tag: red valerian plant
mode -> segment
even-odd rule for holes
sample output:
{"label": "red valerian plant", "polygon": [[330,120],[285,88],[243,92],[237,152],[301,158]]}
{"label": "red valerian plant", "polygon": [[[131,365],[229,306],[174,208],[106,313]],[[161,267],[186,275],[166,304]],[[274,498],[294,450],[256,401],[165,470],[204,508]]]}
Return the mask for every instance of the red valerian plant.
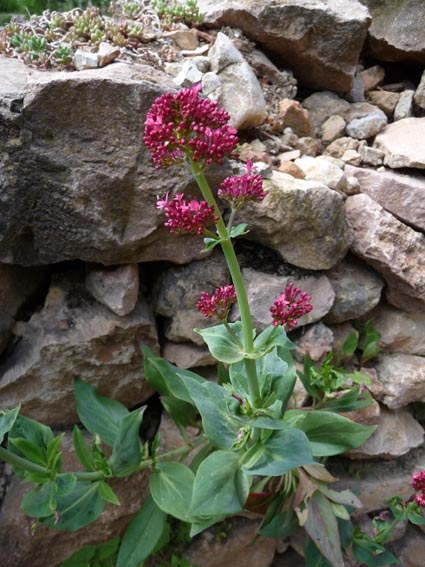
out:
{"label": "red valerian plant", "polygon": [[[117,401],[101,397],[92,386],[76,378],[75,391],[79,420],[94,437],[90,449],[81,430],[76,426],[73,433],[74,446],[83,470],[71,472],[62,471],[61,436],[55,437],[49,427],[19,415],[19,408],[0,412],[0,444],[7,435],[7,448],[0,446],[0,457],[12,465],[21,478],[36,485],[23,499],[23,510],[42,524],[58,530],[77,530],[98,519],[107,501],[118,506],[119,501],[110,484],[110,479],[125,477],[142,470],[150,470],[150,495],[130,524],[121,542],[113,548],[115,567],[140,567],[169,533],[169,515],[190,525],[191,537],[226,518],[257,505],[265,514],[258,533],[272,538],[288,537],[301,528],[306,533],[305,564],[343,567],[344,555],[358,552],[348,536],[354,531],[345,506],[360,507],[358,499],[347,490],[340,494],[327,486],[336,480],[323,468],[322,459],[360,446],[375,430],[337,414],[361,407],[353,396],[343,397],[321,411],[288,407],[296,382],[296,367],[290,351],[295,347],[286,335],[312,307],[312,298],[290,282],[271,306],[271,324],[261,331],[254,328],[244,281],[232,240],[246,233],[246,224],[233,225],[237,212],[248,202],[261,203],[267,194],[252,162],[248,162],[245,173],[225,179],[217,194],[230,209],[226,223],[205,175],[208,166],[236,156],[237,132],[229,123],[229,115],[215,103],[203,97],[199,86],[161,95],[154,103],[146,116],[144,140],[157,167],[185,166],[193,173],[203,200],[185,198],[182,193],[156,201],[171,235],[183,232],[204,236],[205,251],[221,246],[229,271],[232,284],[217,288],[212,296],[204,290],[196,307],[206,318],[217,317],[220,324],[204,329],[196,329],[217,361],[218,377],[217,383],[170,364],[143,344],[145,380],[160,394],[163,405],[182,434],[182,446],[162,453],[159,436],[151,443],[140,443],[139,431],[146,407],[130,411]],[[228,322],[230,305],[237,302],[240,320]],[[191,439],[186,427],[198,427],[199,434]],[[111,448],[104,452],[103,443]]]}

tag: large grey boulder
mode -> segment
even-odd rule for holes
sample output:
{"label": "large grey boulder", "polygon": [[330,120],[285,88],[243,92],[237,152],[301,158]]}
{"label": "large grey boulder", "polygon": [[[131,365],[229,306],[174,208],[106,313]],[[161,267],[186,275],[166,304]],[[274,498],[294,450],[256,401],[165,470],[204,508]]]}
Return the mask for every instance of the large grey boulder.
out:
{"label": "large grey boulder", "polygon": [[140,300],[130,315],[124,316],[115,315],[106,307],[97,302],[84,287],[83,281],[72,281],[68,272],[67,279],[59,278],[51,286],[42,310],[34,314],[28,322],[20,322],[15,327],[14,332],[18,341],[14,348],[0,363],[0,390],[1,410],[21,403],[23,414],[51,425],[62,426],[74,423],[77,419],[73,391],[73,379],[79,377],[99,389],[102,395],[117,399],[131,407],[146,400],[153,392],[144,379],[140,342],[144,342],[151,348],[158,351],[157,332],[152,314],[146,303]]}
{"label": "large grey boulder", "polygon": [[368,31],[367,46],[368,54],[379,60],[393,62],[405,62],[410,61],[425,64],[425,14],[423,0],[361,0],[368,8],[373,20]]}
{"label": "large grey boulder", "polygon": [[205,24],[217,26],[229,25],[241,29],[243,33],[273,54],[276,63],[291,68],[299,81],[309,86],[345,92],[351,89],[357,64],[370,21],[368,9],[355,0],[279,0],[272,2],[252,0],[220,0],[198,0],[199,10],[205,15]]}
{"label": "large grey boulder", "polygon": [[[0,192],[2,204],[0,219],[0,261],[25,265],[39,265],[77,258],[109,265],[161,259],[184,263],[198,256],[202,246],[201,239],[169,236],[163,227],[164,217],[155,207],[157,195],[187,190],[196,194],[196,186],[185,168],[176,167],[171,170],[156,170],[149,153],[143,143],[144,119],[155,98],[166,91],[175,90],[170,77],[150,66],[118,63],[99,69],[70,73],[37,71],[24,66],[17,60],[0,58],[0,85],[7,79],[6,85],[0,88]],[[214,180],[214,186],[225,174],[222,167]]]}
{"label": "large grey boulder", "polygon": [[351,233],[345,216],[343,199],[339,194],[318,181],[297,179],[287,174],[273,171],[272,179],[263,181],[267,195],[261,203],[250,203],[241,210],[237,220],[248,223],[249,232],[247,238],[269,247],[278,252],[285,261],[301,268],[318,270],[331,268],[346,255],[351,239]]}
{"label": "large grey boulder", "polygon": [[348,197],[346,203],[346,211],[348,220],[353,230],[352,251],[363,259],[383,275],[388,285],[387,298],[390,303],[395,306],[410,312],[425,310],[425,236],[402,223],[384,209],[368,195],[361,194]]}

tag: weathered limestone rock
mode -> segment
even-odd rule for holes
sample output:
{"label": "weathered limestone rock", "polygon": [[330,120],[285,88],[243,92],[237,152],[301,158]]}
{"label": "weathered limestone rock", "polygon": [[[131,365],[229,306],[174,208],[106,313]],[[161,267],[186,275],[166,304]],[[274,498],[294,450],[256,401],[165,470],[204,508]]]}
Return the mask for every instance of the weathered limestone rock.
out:
{"label": "weathered limestone rock", "polygon": [[301,363],[307,353],[311,359],[316,362],[322,359],[323,356],[331,352],[334,338],[331,330],[327,326],[320,322],[311,325],[298,341],[295,341],[297,348],[294,352],[294,355]]}
{"label": "weathered limestone rock", "polygon": [[394,111],[394,121],[400,120],[414,116],[413,104],[414,94],[414,89],[406,89],[401,93],[395,108]]}
{"label": "weathered limestone rock", "polygon": [[386,210],[405,223],[420,230],[425,231],[425,180],[421,176],[408,175],[386,171],[377,171],[373,169],[358,168],[347,165],[345,169],[346,175],[355,177],[359,180],[360,186],[360,191],[370,196]]}
{"label": "weathered limestone rock", "polygon": [[279,116],[281,116],[283,128],[289,127],[299,136],[311,136],[313,133],[313,127],[309,115],[308,110],[302,107],[301,103],[298,102],[291,99],[282,99],[279,104]]}
{"label": "weathered limestone rock", "polygon": [[[308,275],[304,277],[286,276],[278,276],[261,272],[246,268],[243,272],[247,290],[248,299],[253,320],[253,325],[257,330],[257,332],[262,330],[272,323],[270,308],[273,302],[291,281],[299,288],[308,293],[312,298],[313,310],[309,313],[298,320],[298,326],[303,326],[320,320],[330,309],[334,300],[334,292],[327,277],[323,275],[315,276]],[[234,308],[231,313],[232,320],[238,319],[238,309]]]}
{"label": "weathered limestone rock", "polygon": [[214,537],[213,528],[201,534],[198,540],[191,545],[186,554],[187,557],[192,564],[198,564],[204,567],[227,567],[230,565],[244,565],[244,567],[251,567],[266,566],[270,565],[273,559],[276,547],[276,542],[272,539],[261,536],[255,539],[255,545],[250,545],[254,539],[260,524],[259,520],[250,520],[246,518],[234,518],[231,522],[231,530],[227,538],[217,541]]}
{"label": "weathered limestone rock", "polygon": [[216,363],[216,361],[207,348],[197,346],[191,343],[175,343],[168,341],[164,344],[161,356],[165,359],[180,368],[184,368],[186,369],[198,367],[212,365]]}
{"label": "weathered limestone rock", "polygon": [[347,124],[346,129],[348,136],[361,140],[365,140],[375,136],[385,127],[388,122],[387,118],[384,112],[378,109],[378,111],[368,114],[365,116],[353,119]]}
{"label": "weathered limestone rock", "polygon": [[391,304],[409,311],[414,311],[425,307],[425,236],[406,226],[385,210],[369,196],[364,194],[360,194],[347,198],[346,205],[347,218],[353,230],[352,250],[383,275],[389,287],[387,298]]}
{"label": "weathered limestone rock", "polygon": [[[106,265],[163,259],[183,264],[200,255],[201,239],[169,236],[163,225],[163,216],[155,207],[158,193],[189,191],[196,194],[196,184],[184,168],[175,168],[173,172],[156,170],[149,153],[143,144],[143,118],[156,97],[167,91],[175,90],[170,77],[150,66],[119,63],[101,69],[69,73],[36,71],[14,60],[0,57],[0,119],[3,125],[0,136],[0,197],[2,201],[2,221],[0,225],[0,258],[2,262],[26,265],[39,265],[77,258]],[[212,183],[215,187],[226,174],[221,167],[209,170],[211,175],[219,175]],[[13,103],[20,112],[12,112],[4,107]],[[7,146],[17,140],[12,152]]]}
{"label": "weathered limestone rock", "polygon": [[156,330],[153,317],[147,305],[140,301],[132,313],[124,317],[112,314],[110,310],[96,302],[79,281],[71,282],[68,272],[68,281],[58,280],[52,284],[42,310],[34,314],[28,322],[19,322],[14,331],[20,341],[0,365],[0,396],[2,408],[15,407],[18,403],[22,403],[22,413],[27,416],[55,426],[61,426],[74,423],[76,419],[75,403],[73,397],[73,379],[78,376],[98,388],[103,395],[117,399],[130,407],[145,400],[152,392],[143,379],[142,357],[139,346],[141,340],[153,349],[158,350]]}
{"label": "weathered limestone rock", "polygon": [[422,75],[421,80],[414,94],[414,103],[418,114],[422,116],[425,112],[425,70]]}
{"label": "weathered limestone rock", "polygon": [[201,336],[193,331],[193,328],[203,328],[211,326],[211,320],[207,319],[197,310],[196,305],[203,290],[211,294],[218,287],[229,284],[229,277],[224,258],[219,251],[203,261],[196,261],[184,267],[174,267],[162,272],[154,287],[154,309],[156,313],[170,319],[169,325],[165,329],[166,336],[170,341],[181,342],[191,341],[200,346],[204,346],[204,342]]}
{"label": "weathered limestone rock", "polygon": [[359,147],[359,152],[361,159],[362,165],[366,165],[377,167],[382,165],[384,157],[384,152],[376,148],[371,147],[366,145]]}
{"label": "weathered limestone rock", "polygon": [[325,185],[334,190],[343,191],[346,189],[347,183],[346,177],[342,169],[336,165],[329,159],[325,156],[320,156],[316,158],[310,157],[303,157],[295,160],[295,164],[305,173],[305,178],[309,180],[315,180],[321,182]]}
{"label": "weathered limestone rock", "polygon": [[379,65],[375,65],[360,72],[359,75],[363,83],[365,92],[368,92],[375,89],[380,85],[381,85],[385,78],[385,70]]}
{"label": "weathered limestone rock", "polygon": [[[15,477],[12,478],[0,511],[0,548],[2,552],[2,567],[35,567],[58,566],[74,552],[86,545],[95,545],[107,541],[117,535],[122,535],[133,516],[139,509],[148,494],[148,484],[149,476],[145,470],[125,479],[117,479],[112,482],[112,486],[121,503],[121,507],[107,504],[104,511],[98,520],[87,528],[73,532],[59,531],[40,526],[33,530],[34,519],[25,516],[21,510],[22,497],[29,491],[29,485],[23,483]],[[78,461],[72,448],[71,436],[66,434],[63,442],[64,470],[71,471],[81,470],[81,465]]]}
{"label": "weathered limestone rock", "polygon": [[401,0],[386,2],[379,0],[362,0],[367,6],[372,17],[372,22],[368,31],[367,48],[369,53],[373,58],[383,61],[398,62],[412,61],[425,64],[425,15],[422,0]]}
{"label": "weathered limestone rock", "polygon": [[263,201],[257,204],[249,203],[241,212],[239,216],[241,222],[247,222],[250,231],[247,237],[277,251],[287,262],[306,269],[329,269],[344,257],[350,242],[351,234],[343,210],[343,201],[340,195],[319,182],[297,179],[285,174],[274,171],[271,180],[264,180],[264,186],[268,194]]}
{"label": "weathered limestone rock", "polygon": [[135,264],[127,264],[129,265],[120,266],[109,269],[102,267],[89,267],[86,274],[85,283],[87,289],[92,294],[94,298],[107,307],[113,312],[120,316],[128,315],[135,307],[138,299],[139,289],[139,267]]}
{"label": "weathered limestone rock", "polygon": [[205,23],[218,26],[227,25],[239,28],[248,37],[272,52],[281,65],[290,67],[298,79],[306,85],[345,92],[350,91],[359,56],[370,20],[368,10],[356,0],[328,0],[326,4],[318,0],[312,0],[307,4],[302,0],[281,0],[271,3],[262,3],[251,0],[239,0],[235,2],[227,0],[218,3],[212,0],[199,0],[198,5],[201,12],[205,14]]}
{"label": "weathered limestone rock", "polygon": [[394,114],[394,111],[400,96],[400,94],[398,93],[382,90],[378,90],[376,91],[372,91],[368,93],[370,101],[384,111],[387,116],[391,118]]}
{"label": "weathered limestone rock", "polygon": [[367,313],[378,304],[384,284],[382,277],[368,266],[351,257],[349,259],[345,259],[335,267],[328,272],[327,275],[335,292],[335,300],[331,310],[326,316],[326,322],[331,324],[342,323],[351,319],[357,318]]}
{"label": "weathered limestone rock", "polygon": [[378,511],[387,507],[386,500],[391,498],[395,495],[399,495],[403,498],[410,499],[414,492],[411,483],[412,472],[425,468],[425,454],[423,449],[421,448],[396,461],[375,462],[370,468],[361,463],[352,462],[349,474],[345,471],[331,471],[341,480],[331,487],[340,490],[345,488],[355,491],[364,506],[355,512],[356,516],[366,513]]}
{"label": "weathered limestone rock", "polygon": [[344,154],[348,151],[352,150],[356,151],[359,147],[359,141],[354,139],[350,137],[345,136],[335,140],[327,147],[323,153],[323,155],[327,155],[333,157],[337,159],[341,159]]}
{"label": "weathered limestone rock", "polygon": [[396,553],[402,567],[422,567],[425,554],[425,541],[424,534],[416,527],[409,525],[407,530],[406,537],[396,544]]}
{"label": "weathered limestone rock", "polygon": [[218,99],[220,103],[230,115],[232,125],[239,129],[255,127],[263,123],[266,117],[266,106],[264,96],[259,83],[253,71],[240,52],[229,38],[223,33],[219,32],[215,42],[209,53],[212,72],[216,73],[221,82],[220,95]]}
{"label": "weathered limestone rock", "polygon": [[424,437],[424,431],[421,425],[413,418],[411,414],[404,410],[396,410],[392,411],[381,408],[379,424],[376,430],[368,440],[359,448],[346,453],[349,458],[354,459],[380,458],[384,459],[395,458],[399,457],[422,445]]}
{"label": "weathered limestone rock", "polygon": [[339,115],[343,116],[346,111],[350,108],[350,103],[337,95],[336,93],[328,91],[314,93],[302,101],[303,107],[308,109],[310,118],[317,132],[328,118],[334,115]]}
{"label": "weathered limestone rock", "polygon": [[425,402],[425,360],[421,357],[408,354],[395,353],[393,354],[383,354],[382,352],[374,362],[374,366],[377,373],[377,377],[383,388],[383,394],[379,394],[379,398],[389,409],[396,409],[401,408],[412,402]]}
{"label": "weathered limestone rock", "polygon": [[375,140],[374,145],[385,152],[384,164],[392,168],[398,168],[409,167],[423,169],[425,168],[425,156],[423,150],[423,141],[425,138],[425,118],[405,118],[389,125],[381,132],[377,136]]}
{"label": "weathered limestone rock", "polygon": [[342,116],[337,114],[331,116],[323,122],[320,132],[321,132],[322,141],[326,144],[330,143],[343,135],[345,131],[346,123]]}
{"label": "weathered limestone rock", "polygon": [[374,328],[381,333],[379,344],[381,351],[411,354],[425,356],[425,315],[420,313],[407,313],[387,305],[380,305],[370,314],[373,321]]}

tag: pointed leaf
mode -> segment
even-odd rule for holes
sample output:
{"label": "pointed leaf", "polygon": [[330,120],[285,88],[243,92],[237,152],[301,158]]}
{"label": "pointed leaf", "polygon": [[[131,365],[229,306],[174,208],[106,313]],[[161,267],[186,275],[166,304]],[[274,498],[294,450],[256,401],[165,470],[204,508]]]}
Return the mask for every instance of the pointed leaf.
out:
{"label": "pointed leaf", "polygon": [[128,414],[123,417],[119,425],[115,438],[111,457],[108,462],[109,462],[113,476],[120,477],[124,477],[129,475],[136,471],[141,459],[141,443],[139,437],[139,430],[146,406],[143,407]]}
{"label": "pointed leaf", "polygon": [[51,516],[55,509],[54,490],[54,485],[52,481],[50,481],[36,487],[25,495],[22,500],[22,509],[25,514],[30,517],[41,518]]}
{"label": "pointed leaf", "polygon": [[101,396],[94,387],[77,378],[75,381],[75,394],[77,406],[77,412],[81,421],[87,430],[94,434],[98,434],[105,443],[111,447],[114,443],[115,439],[122,418],[129,413],[126,407],[117,401]]}
{"label": "pointed leaf", "polygon": [[198,468],[195,478],[193,490],[192,504],[189,511],[195,516],[212,516],[236,514],[242,510],[248,496],[250,484],[247,474],[239,466],[240,455],[234,452],[226,451],[216,451],[206,458]]}
{"label": "pointed leaf", "polygon": [[81,463],[87,471],[95,471],[96,469],[90,452],[88,448],[83,434],[76,424],[73,431],[73,441],[76,454]]}
{"label": "pointed leaf", "polygon": [[20,410],[20,405],[15,408],[11,410],[0,411],[0,444],[2,443],[5,435],[7,433],[11,430],[15,422]]}
{"label": "pointed leaf", "polygon": [[148,497],[139,511],[129,525],[126,531],[120,547],[116,567],[141,567],[143,561],[151,555],[160,539],[167,521],[167,515],[157,506],[152,497]]}
{"label": "pointed leaf", "polygon": [[[208,347],[212,355],[219,361],[230,364],[240,361],[244,358],[244,354],[240,346],[229,332],[224,324],[221,324],[216,326],[204,329],[194,329],[194,331],[201,335]],[[237,322],[228,324],[237,336],[240,336],[242,331],[242,326],[239,320]]]}
{"label": "pointed leaf", "polygon": [[314,464],[314,462],[309,441],[305,434],[300,429],[285,429],[287,430],[275,431],[266,441],[262,441],[253,446],[245,455],[243,461],[243,468],[251,475],[261,475],[280,476],[293,469],[305,465]]}
{"label": "pointed leaf", "polygon": [[152,497],[159,508],[168,514],[185,522],[191,522],[193,518],[188,511],[191,503],[192,497],[193,486],[195,475],[188,467],[181,463],[169,462],[157,463],[155,470],[150,478],[150,488]]}
{"label": "pointed leaf", "polygon": [[104,500],[118,506],[120,505],[120,501],[118,497],[114,491],[107,482],[103,481],[99,483],[98,495]]}

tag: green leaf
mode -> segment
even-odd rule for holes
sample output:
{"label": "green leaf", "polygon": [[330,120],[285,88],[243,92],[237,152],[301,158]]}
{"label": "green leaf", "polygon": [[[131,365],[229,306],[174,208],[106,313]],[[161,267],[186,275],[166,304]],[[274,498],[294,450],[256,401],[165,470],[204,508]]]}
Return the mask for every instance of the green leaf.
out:
{"label": "green leaf", "polygon": [[332,567],[325,557],[321,554],[319,550],[313,541],[308,537],[304,550],[305,556],[305,565],[308,565],[308,567]]}
{"label": "green leaf", "polygon": [[298,429],[287,429],[273,432],[265,441],[261,440],[246,453],[243,460],[243,468],[251,475],[261,475],[280,476],[293,469],[302,466],[314,463],[309,441],[304,432]]}
{"label": "green leaf", "polygon": [[47,464],[49,468],[54,469],[58,461],[58,457],[61,453],[61,445],[63,438],[65,434],[64,433],[52,439],[48,444],[46,450],[46,458]]}
{"label": "green leaf", "polygon": [[203,520],[199,520],[191,525],[190,533],[190,537],[192,538],[217,523],[225,519],[225,516],[221,515],[222,516],[216,516]]}
{"label": "green leaf", "polygon": [[320,492],[327,498],[333,502],[346,506],[359,509],[363,507],[362,502],[358,499],[356,495],[349,490],[336,491],[331,489],[324,485],[319,488]]}
{"label": "green leaf", "polygon": [[66,495],[72,492],[75,488],[77,480],[76,476],[71,473],[64,473],[58,474],[55,478],[55,483],[56,491],[57,495]]}
{"label": "green leaf", "polygon": [[99,482],[93,482],[79,481],[71,492],[65,495],[57,495],[56,499],[57,503],[56,509],[59,514],[59,519],[53,516],[41,520],[41,523],[51,528],[67,531],[75,531],[95,521],[100,515],[105,505],[105,501],[98,495]]}
{"label": "green leaf", "polygon": [[243,223],[231,228],[230,235],[231,238],[236,238],[236,237],[248,234],[249,230],[246,230],[247,226],[248,226],[247,223]]}
{"label": "green leaf", "polygon": [[116,537],[111,540],[98,546],[85,546],[74,553],[62,563],[60,567],[115,567],[115,558],[119,545],[119,538]]}
{"label": "green leaf", "polygon": [[414,500],[407,505],[407,510],[406,512],[407,518],[412,524],[417,525],[425,525],[425,517],[423,513],[423,509],[418,506]]}
{"label": "green leaf", "polygon": [[308,516],[304,528],[317,547],[320,552],[329,562],[334,567],[344,567],[338,525],[336,517],[329,501],[319,492],[315,492],[310,499],[308,505]]}
{"label": "green leaf", "polygon": [[273,510],[273,514],[269,514],[269,511],[272,506],[272,504],[267,512],[265,520],[258,534],[275,539],[284,539],[292,535],[298,531],[299,527],[299,523],[295,513],[290,506],[286,511],[281,511],[281,504],[277,509]]}
{"label": "green leaf", "polygon": [[250,423],[251,426],[257,428],[273,430],[281,430],[289,428],[289,424],[285,421],[271,418],[267,417],[260,417],[252,420]]}
{"label": "green leaf", "polygon": [[10,446],[16,448],[20,455],[33,462],[43,466],[47,465],[45,454],[44,450],[34,443],[23,438],[11,438],[9,435],[9,442]]}
{"label": "green leaf", "polygon": [[118,432],[121,420],[129,413],[126,407],[117,401],[101,396],[94,387],[78,378],[75,381],[75,393],[78,415],[85,428],[93,434],[97,434],[109,446],[113,445]]}
{"label": "green leaf", "polygon": [[143,561],[149,557],[155,548],[162,535],[167,519],[167,515],[157,506],[152,497],[148,497],[139,511],[129,525],[126,531],[120,547],[116,567],[141,567]]}
{"label": "green leaf", "polygon": [[271,325],[264,330],[254,339],[254,347],[257,352],[259,358],[263,356],[277,347],[282,347],[291,351],[295,346],[286,335],[282,327],[276,327]]}
{"label": "green leaf", "polygon": [[116,495],[114,491],[107,482],[103,481],[99,483],[98,493],[101,498],[107,502],[111,503],[118,506],[120,505],[120,501],[117,495]]}
{"label": "green leaf", "polygon": [[7,433],[11,430],[15,422],[17,417],[20,410],[20,404],[12,410],[0,411],[0,444],[2,443],[5,435]]}
{"label": "green leaf", "polygon": [[204,240],[204,245],[205,245],[202,251],[204,253],[206,253],[210,251],[216,246],[222,242],[222,239],[218,238],[208,237],[206,237],[202,240]]}
{"label": "green leaf", "polygon": [[193,472],[186,466],[182,463],[167,462],[157,463],[155,470],[150,478],[150,489],[152,497],[157,505],[160,509],[176,518],[185,522],[190,522],[194,519],[188,512],[192,498],[193,485],[195,476]]}
{"label": "green leaf", "polygon": [[[194,331],[201,335],[208,347],[212,355],[219,361],[230,364],[240,361],[244,358],[244,354],[240,346],[229,332],[224,324],[221,324],[216,326],[204,329],[194,329]],[[240,321],[228,324],[237,336],[241,336],[242,330],[242,325]]]}
{"label": "green leaf", "polygon": [[95,471],[96,469],[90,452],[88,448],[83,434],[76,424],[73,430],[73,441],[76,454],[81,463],[87,471]]}
{"label": "green leaf", "polygon": [[123,417],[119,425],[115,438],[111,457],[109,462],[113,476],[120,477],[128,476],[137,470],[141,459],[141,443],[139,437],[139,430],[146,407],[144,405],[141,409],[137,409]]}
{"label": "green leaf", "polygon": [[230,414],[234,413],[239,404],[224,388],[212,382],[205,381],[201,384],[192,379],[186,378],[186,383],[192,398],[201,416],[204,430],[206,435],[211,442],[221,449],[226,449],[232,446],[237,440],[237,436],[239,428],[239,422]]}
{"label": "green leaf", "polygon": [[336,414],[329,412],[316,410],[314,411],[290,410],[285,414],[285,419],[295,415],[304,415],[304,419],[297,422],[297,427],[305,432],[311,444],[312,450],[314,456],[327,456],[336,455],[352,449],[360,447],[370,436],[375,431],[376,427],[362,425]]}
{"label": "green leaf", "polygon": [[358,346],[358,335],[357,333],[353,331],[348,336],[344,342],[341,348],[342,355],[346,357],[349,357],[354,356],[353,355],[356,350]]}
{"label": "green leaf", "polygon": [[30,517],[41,518],[51,516],[55,509],[56,503],[54,497],[55,492],[54,489],[54,483],[50,481],[42,485],[36,487],[25,495],[22,500],[22,509],[25,514]]}
{"label": "green leaf", "polygon": [[352,548],[354,557],[361,563],[366,563],[370,567],[386,567],[386,566],[394,563],[398,563],[398,559],[387,550],[383,545],[379,544],[366,534],[362,534],[362,537],[357,537],[353,539]]}
{"label": "green leaf", "polygon": [[35,445],[42,449],[46,449],[49,443],[54,437],[53,432],[50,427],[44,425],[36,421],[18,414],[12,428],[9,431],[9,442],[8,447],[11,451],[19,454],[19,452],[15,451],[10,441],[11,438],[22,438],[33,443]]}
{"label": "green leaf", "polygon": [[246,473],[240,467],[240,455],[234,452],[226,451],[216,451],[206,458],[200,465],[197,471],[194,482],[192,502],[189,512],[196,516],[212,516],[236,514],[242,510],[248,496],[250,485],[250,481]]}

